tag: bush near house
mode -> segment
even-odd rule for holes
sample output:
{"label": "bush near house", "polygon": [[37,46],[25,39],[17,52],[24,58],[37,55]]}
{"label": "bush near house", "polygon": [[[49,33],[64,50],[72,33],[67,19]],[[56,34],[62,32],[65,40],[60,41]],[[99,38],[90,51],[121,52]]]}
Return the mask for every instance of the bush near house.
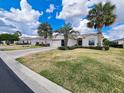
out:
{"label": "bush near house", "polygon": [[35,46],[37,46],[48,47],[51,45],[49,44],[43,44],[45,43],[40,44],[39,42],[36,42]]}
{"label": "bush near house", "polygon": [[103,41],[103,47],[105,50],[109,50],[109,43],[110,41],[106,38],[104,38]]}
{"label": "bush near house", "polygon": [[[79,48],[84,48],[89,49],[102,50],[104,48],[102,47],[97,47],[99,46],[93,47],[90,46],[90,47],[77,46],[70,46],[66,47],[62,46],[63,47],[58,47],[59,50],[71,50]],[[106,46],[105,49],[105,50],[109,50]]]}

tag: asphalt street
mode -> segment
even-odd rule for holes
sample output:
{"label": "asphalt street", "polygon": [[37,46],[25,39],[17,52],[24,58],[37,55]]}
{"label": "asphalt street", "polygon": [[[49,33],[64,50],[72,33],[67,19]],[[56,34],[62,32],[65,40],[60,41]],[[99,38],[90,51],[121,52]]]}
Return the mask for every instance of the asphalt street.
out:
{"label": "asphalt street", "polygon": [[27,85],[22,82],[24,81],[21,81],[15,73],[5,64],[1,58],[0,59],[0,93],[34,93]]}

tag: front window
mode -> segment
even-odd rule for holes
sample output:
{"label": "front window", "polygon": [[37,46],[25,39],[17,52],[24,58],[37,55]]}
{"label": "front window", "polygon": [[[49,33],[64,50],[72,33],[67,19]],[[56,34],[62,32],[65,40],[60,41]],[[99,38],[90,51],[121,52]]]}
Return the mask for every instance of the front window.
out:
{"label": "front window", "polygon": [[89,44],[90,46],[94,46],[95,44],[95,40],[89,40]]}
{"label": "front window", "polygon": [[65,45],[64,42],[65,44],[64,40],[61,40],[61,46],[64,46]]}

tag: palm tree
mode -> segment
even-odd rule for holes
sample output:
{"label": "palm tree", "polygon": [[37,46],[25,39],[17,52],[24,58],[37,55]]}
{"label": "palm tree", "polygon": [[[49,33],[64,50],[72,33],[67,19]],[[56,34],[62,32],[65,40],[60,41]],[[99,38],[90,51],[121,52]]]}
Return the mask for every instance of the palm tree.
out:
{"label": "palm tree", "polygon": [[19,40],[22,35],[23,34],[19,31],[16,31],[13,35],[13,41],[11,42],[18,41]]}
{"label": "palm tree", "polygon": [[20,31],[16,31],[14,34],[19,37],[23,35],[22,34]]}
{"label": "palm tree", "polygon": [[57,31],[57,35],[55,36],[59,35],[63,35],[64,37],[64,47],[67,47],[68,46],[68,42],[69,38],[73,38],[74,39],[78,34],[79,36],[79,32],[78,31],[74,31],[71,25],[72,24],[65,24],[63,27],[55,31],[56,33]]}
{"label": "palm tree", "polygon": [[90,28],[94,28],[98,30],[98,45],[99,47],[103,45],[101,43],[102,41],[102,30],[103,26],[108,26],[112,25],[115,21],[116,19],[116,15],[114,13],[115,8],[116,8],[114,4],[113,6],[110,2],[106,2],[105,4],[100,3],[95,5],[89,12],[88,17],[87,15],[87,19],[90,21],[87,23],[87,26]]}
{"label": "palm tree", "polygon": [[52,37],[52,29],[50,25],[51,24],[45,23],[41,23],[38,28],[38,32],[37,32],[39,36],[44,37],[45,40],[45,44],[47,44],[47,39]]}

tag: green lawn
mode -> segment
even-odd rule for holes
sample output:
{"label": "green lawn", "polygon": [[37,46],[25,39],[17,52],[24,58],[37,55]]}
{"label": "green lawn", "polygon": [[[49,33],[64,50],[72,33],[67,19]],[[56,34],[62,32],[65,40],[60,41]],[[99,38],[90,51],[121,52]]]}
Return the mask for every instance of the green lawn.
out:
{"label": "green lawn", "polygon": [[32,54],[22,58],[18,58],[17,60],[28,67],[33,70],[52,81],[75,93],[124,93],[124,49],[118,49],[112,48],[108,51],[103,51],[87,49],[77,49],[69,51],[66,51],[54,50],[42,53]]}
{"label": "green lawn", "polygon": [[[7,46],[2,46],[0,47],[0,51],[7,51],[20,50],[33,48],[41,48],[41,46],[29,45],[5,45]],[[1,49],[1,47],[2,47],[2,48]]]}

